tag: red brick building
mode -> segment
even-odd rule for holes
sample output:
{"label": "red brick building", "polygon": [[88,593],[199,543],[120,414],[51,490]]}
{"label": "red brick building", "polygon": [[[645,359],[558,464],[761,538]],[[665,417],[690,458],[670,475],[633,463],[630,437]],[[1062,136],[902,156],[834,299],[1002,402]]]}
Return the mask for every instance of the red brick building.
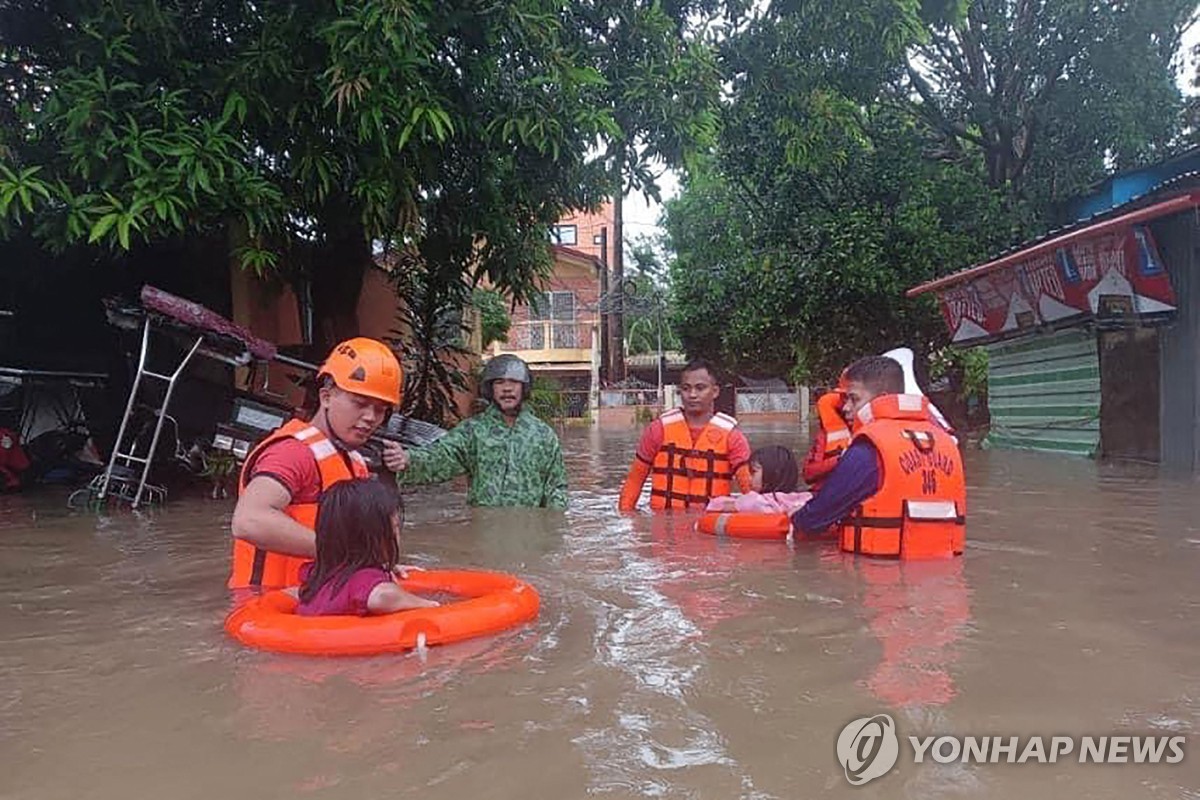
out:
{"label": "red brick building", "polygon": [[[553,244],[561,245],[592,256],[607,264],[612,262],[613,242],[613,205],[607,201],[595,212],[580,211],[564,217],[551,229],[551,240]],[[601,241],[607,239],[607,253],[603,252]]]}

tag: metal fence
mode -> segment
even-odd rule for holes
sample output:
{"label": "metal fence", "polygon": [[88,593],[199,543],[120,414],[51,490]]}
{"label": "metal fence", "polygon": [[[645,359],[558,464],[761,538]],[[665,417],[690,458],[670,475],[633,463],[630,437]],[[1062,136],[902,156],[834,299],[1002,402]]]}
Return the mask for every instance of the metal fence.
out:
{"label": "metal fence", "polygon": [[530,403],[535,414],[545,419],[583,419],[588,417],[590,406],[590,391],[583,390],[537,389],[531,398]]}
{"label": "metal fence", "polygon": [[600,404],[602,408],[611,408],[637,406],[657,406],[661,403],[656,387],[646,389],[605,389],[600,391]]}
{"label": "metal fence", "polygon": [[[801,390],[763,390],[735,389],[736,415],[775,414],[795,414],[804,418],[805,391]],[[534,411],[544,418],[558,418],[581,419],[589,415],[592,394],[586,389],[558,389],[538,388],[531,400]],[[599,392],[600,409],[652,409],[657,413],[663,406],[656,388],[640,389],[604,389]],[[674,392],[668,391],[666,401],[670,405],[677,402]]]}
{"label": "metal fence", "polygon": [[801,393],[795,389],[782,390],[778,389],[756,389],[740,388],[735,391],[736,401],[736,414],[741,415],[747,415],[771,413],[781,414],[786,413],[801,414]]}

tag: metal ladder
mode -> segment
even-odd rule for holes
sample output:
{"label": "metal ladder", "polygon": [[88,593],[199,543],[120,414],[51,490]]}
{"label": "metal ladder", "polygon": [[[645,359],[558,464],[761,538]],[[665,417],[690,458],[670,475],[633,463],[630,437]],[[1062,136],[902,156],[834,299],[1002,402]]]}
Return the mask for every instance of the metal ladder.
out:
{"label": "metal ladder", "polygon": [[[166,488],[147,483],[167,411],[178,379],[203,342],[203,337],[198,337],[171,374],[161,374],[147,369],[150,340],[151,319],[148,315],[143,324],[141,348],[137,369],[123,418],[105,471],[94,479],[89,489],[94,499],[101,501],[110,495],[130,502],[132,508],[137,510],[145,495],[151,503],[166,501]],[[135,408],[143,377],[166,383],[160,406],[156,410],[156,421],[148,452],[142,457],[136,454],[137,436],[133,437],[124,450],[123,444]]]}

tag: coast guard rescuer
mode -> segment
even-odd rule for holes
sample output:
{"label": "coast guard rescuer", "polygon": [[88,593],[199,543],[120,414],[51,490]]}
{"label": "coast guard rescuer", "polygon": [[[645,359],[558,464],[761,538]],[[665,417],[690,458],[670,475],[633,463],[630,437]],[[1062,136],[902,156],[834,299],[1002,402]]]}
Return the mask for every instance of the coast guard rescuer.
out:
{"label": "coast guard rescuer", "polygon": [[720,390],[714,371],[704,360],[697,359],[690,362],[681,373],[679,388],[684,406],[666,412],[644,429],[620,496],[618,509],[630,512],[635,508],[647,475],[652,477],[650,506],[654,510],[695,508],[704,509],[710,499],[731,494],[735,478],[742,494],[752,490],[749,464],[751,452],[749,444],[734,418],[715,411],[715,402]]}
{"label": "coast guard rescuer", "polygon": [[[830,474],[849,445],[853,434],[862,424],[852,417],[848,420],[842,416],[842,409],[845,404],[846,374],[844,369],[835,390],[822,395],[817,402],[818,420],[818,430],[809,453],[803,465],[802,476],[814,492],[818,491],[822,482]],[[899,363],[903,372],[905,385],[904,393],[923,395],[912,369],[914,355],[910,348],[895,348],[882,355]],[[931,401],[925,403],[930,419],[953,437],[954,432],[945,417]]]}
{"label": "coast guard rescuer", "polygon": [[818,491],[825,478],[830,474],[849,445],[852,437],[852,430],[842,415],[842,408],[845,404],[846,379],[844,370],[835,390],[827,392],[818,399],[816,406],[818,413],[818,430],[802,468],[802,477],[814,492]]}
{"label": "coast guard rescuer", "polygon": [[891,358],[876,356],[861,359],[847,368],[844,415],[858,425],[853,440],[813,499],[792,517],[795,529],[809,535],[821,534],[836,523],[842,551],[903,558],[946,557],[963,553],[966,505],[962,459],[953,437],[931,419],[926,397],[906,393],[903,369]]}
{"label": "coast guard rescuer", "polygon": [[[340,480],[369,476],[368,465],[357,451],[400,404],[403,380],[402,369],[392,350],[383,343],[369,338],[354,338],[338,344],[318,370],[319,406],[311,420],[292,419],[264,439],[247,457],[239,482],[239,498],[232,517],[233,561],[228,588],[276,588],[300,585],[300,567],[312,560],[315,554],[315,525],[317,505],[322,493]],[[400,445],[384,443],[385,457]]]}

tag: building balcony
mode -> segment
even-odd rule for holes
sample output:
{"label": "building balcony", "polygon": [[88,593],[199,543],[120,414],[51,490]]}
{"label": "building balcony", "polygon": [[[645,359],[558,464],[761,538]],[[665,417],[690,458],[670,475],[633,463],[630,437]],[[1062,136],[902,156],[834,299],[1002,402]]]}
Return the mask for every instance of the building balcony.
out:
{"label": "building balcony", "polygon": [[507,343],[493,345],[495,353],[505,352],[515,354],[533,366],[544,365],[563,367],[590,367],[598,341],[594,336],[597,323],[591,320],[579,321],[547,321],[515,322],[510,329]]}

